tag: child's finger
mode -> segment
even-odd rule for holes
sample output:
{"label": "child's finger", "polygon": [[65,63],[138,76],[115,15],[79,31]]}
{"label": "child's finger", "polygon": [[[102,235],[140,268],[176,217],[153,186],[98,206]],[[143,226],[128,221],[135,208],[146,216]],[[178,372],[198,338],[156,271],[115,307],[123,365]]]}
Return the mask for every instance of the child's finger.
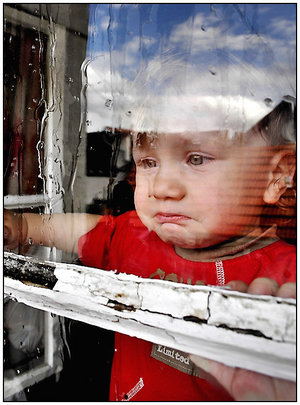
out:
{"label": "child's finger", "polygon": [[262,277],[254,280],[253,281],[249,286],[247,293],[251,294],[262,295],[269,295],[276,296],[279,289],[279,287],[278,283],[274,280],[269,278]]}
{"label": "child's finger", "polygon": [[226,284],[226,286],[235,291],[243,292],[247,292],[248,288],[248,286],[245,282],[238,280],[232,280]]}
{"label": "child's finger", "polygon": [[287,298],[295,298],[296,300],[296,283],[288,282],[290,283],[286,283],[281,286],[278,291],[277,294],[278,297]]}

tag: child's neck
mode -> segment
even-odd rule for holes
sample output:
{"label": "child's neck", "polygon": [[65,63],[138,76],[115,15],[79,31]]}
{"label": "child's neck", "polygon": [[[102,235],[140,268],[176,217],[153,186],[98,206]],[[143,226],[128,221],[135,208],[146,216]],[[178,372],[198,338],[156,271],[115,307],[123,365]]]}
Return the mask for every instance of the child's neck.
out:
{"label": "child's neck", "polygon": [[244,236],[234,238],[213,246],[201,249],[187,249],[175,246],[175,252],[181,257],[187,260],[198,262],[203,261],[207,261],[224,260],[244,255],[270,244],[279,239],[276,234],[276,225],[274,225],[265,231],[263,231],[259,228]]}

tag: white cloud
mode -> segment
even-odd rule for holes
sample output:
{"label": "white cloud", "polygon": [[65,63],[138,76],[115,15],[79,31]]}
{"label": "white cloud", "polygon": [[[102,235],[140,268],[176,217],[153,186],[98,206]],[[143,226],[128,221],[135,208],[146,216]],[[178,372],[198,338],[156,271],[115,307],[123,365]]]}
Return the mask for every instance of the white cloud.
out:
{"label": "white cloud", "polygon": [[[167,131],[190,130],[210,130],[230,128],[234,130],[246,130],[271,110],[285,94],[295,95],[295,66],[293,60],[293,53],[295,49],[294,38],[285,37],[279,40],[271,37],[236,35],[231,31],[223,32],[222,27],[213,25],[213,17],[208,18],[198,13],[194,20],[177,26],[171,34],[169,48],[184,49],[184,45],[190,44],[192,57],[200,53],[202,63],[195,63],[196,57],[188,64],[171,56],[171,51],[163,53],[149,61],[142,60],[140,50],[141,41],[149,46],[153,45],[157,39],[151,37],[143,38],[135,36],[125,43],[120,49],[96,54],[88,69],[88,120],[92,122],[88,128],[89,132],[101,131],[107,126],[131,129],[163,130]],[[239,52],[244,53],[250,50],[256,52],[256,65],[244,62],[239,57]],[[271,27],[274,32],[284,27],[288,30],[287,22],[273,20]],[[223,51],[223,59],[216,58],[216,46]],[[265,98],[273,100],[273,104],[264,103]],[[113,100],[111,107],[107,100]],[[218,63],[212,66],[213,59]]]}

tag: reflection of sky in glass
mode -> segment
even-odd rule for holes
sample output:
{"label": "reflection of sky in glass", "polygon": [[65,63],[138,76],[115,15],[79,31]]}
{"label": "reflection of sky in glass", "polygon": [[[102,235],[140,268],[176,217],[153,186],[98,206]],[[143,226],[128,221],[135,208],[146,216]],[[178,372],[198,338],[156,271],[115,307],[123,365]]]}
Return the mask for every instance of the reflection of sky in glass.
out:
{"label": "reflection of sky in glass", "polygon": [[88,69],[88,117],[90,124],[88,131],[96,131],[108,126],[132,128],[143,121],[142,128],[172,130],[172,126],[181,130],[189,126],[198,129],[229,127],[237,130],[246,129],[271,110],[285,94],[295,95],[296,15],[296,4],[95,4],[91,4],[90,9],[90,25],[87,58],[91,60]]}

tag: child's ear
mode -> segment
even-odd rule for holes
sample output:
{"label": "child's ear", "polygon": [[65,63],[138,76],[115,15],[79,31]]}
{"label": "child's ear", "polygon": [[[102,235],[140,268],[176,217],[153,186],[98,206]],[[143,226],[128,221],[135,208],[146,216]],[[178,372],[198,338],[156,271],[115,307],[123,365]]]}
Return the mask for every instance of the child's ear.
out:
{"label": "child's ear", "polygon": [[284,150],[286,151],[281,151],[275,154],[271,161],[269,175],[269,181],[263,196],[264,202],[268,204],[276,204],[287,189],[293,187],[294,181],[293,179],[294,177],[296,166],[296,156],[294,151],[288,150]]}

